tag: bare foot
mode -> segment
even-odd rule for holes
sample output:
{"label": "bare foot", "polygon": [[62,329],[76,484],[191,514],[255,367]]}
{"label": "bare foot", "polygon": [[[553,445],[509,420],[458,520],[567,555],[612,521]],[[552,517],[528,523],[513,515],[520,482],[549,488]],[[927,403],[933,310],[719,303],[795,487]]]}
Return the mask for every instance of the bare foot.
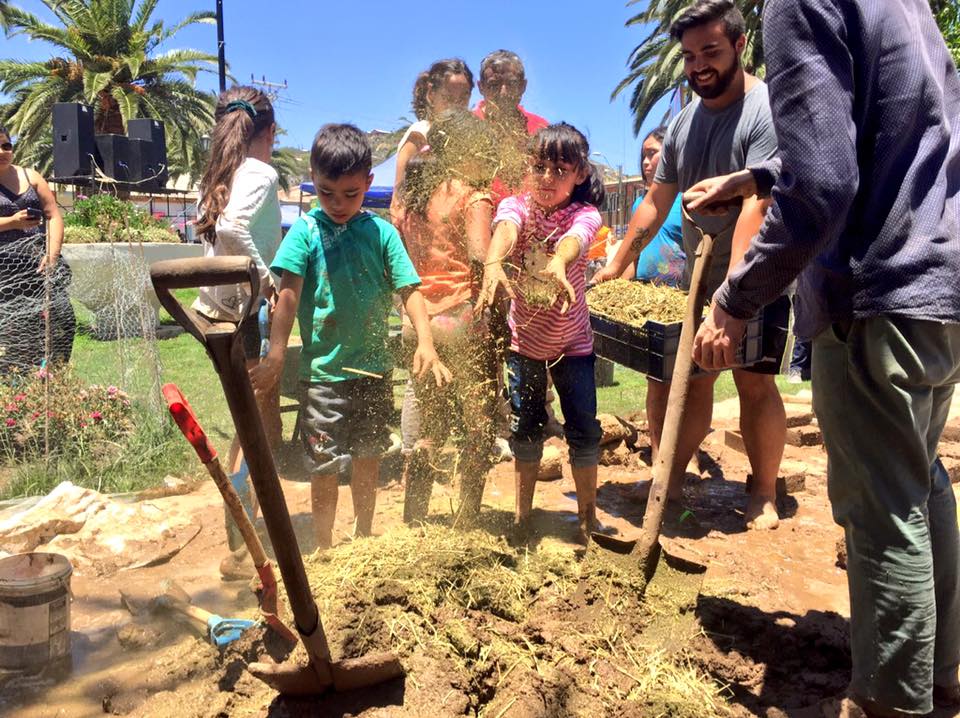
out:
{"label": "bare foot", "polygon": [[771,530],[779,527],[779,517],[774,498],[755,494],[750,494],[745,511],[745,519],[746,527],[751,530]]}

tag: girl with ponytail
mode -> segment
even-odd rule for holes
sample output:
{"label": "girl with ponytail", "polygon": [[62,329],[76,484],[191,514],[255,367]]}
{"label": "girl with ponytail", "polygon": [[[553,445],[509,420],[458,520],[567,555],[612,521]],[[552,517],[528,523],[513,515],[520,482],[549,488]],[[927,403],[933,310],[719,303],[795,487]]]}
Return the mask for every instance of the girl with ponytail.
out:
{"label": "girl with ponytail", "polygon": [[[196,229],[203,241],[205,256],[249,256],[259,269],[260,297],[274,303],[275,285],[268,267],[281,241],[281,215],[278,197],[278,174],[270,164],[276,129],[274,112],[269,99],[257,89],[245,86],[235,86],[220,94],[215,112],[216,123],[212,129],[209,161],[201,181]],[[201,287],[192,308],[214,321],[240,322],[242,309],[248,296],[246,284],[229,286]],[[274,390],[269,396],[257,394],[262,418],[272,446],[280,445],[279,391]],[[255,317],[243,325],[242,342],[249,369],[259,363],[261,342]],[[239,444],[235,438],[229,454],[230,470],[242,475]],[[255,301],[251,304],[254,315],[258,310],[260,302]],[[246,490],[246,484],[242,477],[235,484]]]}

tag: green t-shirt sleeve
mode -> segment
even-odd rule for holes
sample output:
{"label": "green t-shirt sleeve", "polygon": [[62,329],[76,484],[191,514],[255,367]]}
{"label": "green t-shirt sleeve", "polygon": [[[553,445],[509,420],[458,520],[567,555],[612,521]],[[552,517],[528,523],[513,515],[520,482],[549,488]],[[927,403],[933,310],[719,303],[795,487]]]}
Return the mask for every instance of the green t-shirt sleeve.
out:
{"label": "green t-shirt sleeve", "polygon": [[382,223],[381,228],[381,239],[384,255],[384,262],[392,288],[395,292],[405,287],[419,285],[421,281],[396,229],[388,223]]}
{"label": "green t-shirt sleeve", "polygon": [[290,272],[299,276],[305,276],[310,255],[311,231],[309,223],[315,221],[311,216],[303,215],[295,221],[283,239],[271,265],[271,270],[275,273],[280,274],[284,271]]}

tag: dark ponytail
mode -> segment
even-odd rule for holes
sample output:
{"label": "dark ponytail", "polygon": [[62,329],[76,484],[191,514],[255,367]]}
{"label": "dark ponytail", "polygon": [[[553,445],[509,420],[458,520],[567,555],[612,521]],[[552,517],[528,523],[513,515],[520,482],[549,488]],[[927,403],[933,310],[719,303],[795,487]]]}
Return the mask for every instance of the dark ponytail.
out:
{"label": "dark ponytail", "polygon": [[539,160],[546,160],[554,163],[563,162],[573,165],[579,171],[586,170],[587,175],[583,182],[575,186],[570,202],[582,202],[598,208],[602,206],[605,196],[604,184],[600,171],[590,160],[589,144],[585,136],[572,125],[563,122],[540,129],[531,140],[531,156]]}
{"label": "dark ponytail", "polygon": [[465,62],[458,58],[440,60],[432,64],[429,69],[419,74],[413,88],[413,99],[412,104],[415,116],[419,120],[430,118],[431,110],[427,95],[430,90],[439,90],[449,76],[464,75],[469,86],[473,87],[473,74]]}
{"label": "dark ponytail", "polygon": [[589,163],[588,176],[583,182],[576,186],[571,196],[571,201],[585,203],[593,206],[599,209],[602,207],[605,197],[605,188],[602,176],[598,167],[594,163]]}
{"label": "dark ponytail", "polygon": [[200,183],[200,198],[196,228],[198,234],[212,244],[216,241],[216,223],[229,201],[234,174],[246,157],[250,142],[259,134],[275,123],[274,113],[270,100],[261,92],[255,88],[247,86],[235,86],[220,94],[214,115],[216,122],[212,130],[209,160]]}

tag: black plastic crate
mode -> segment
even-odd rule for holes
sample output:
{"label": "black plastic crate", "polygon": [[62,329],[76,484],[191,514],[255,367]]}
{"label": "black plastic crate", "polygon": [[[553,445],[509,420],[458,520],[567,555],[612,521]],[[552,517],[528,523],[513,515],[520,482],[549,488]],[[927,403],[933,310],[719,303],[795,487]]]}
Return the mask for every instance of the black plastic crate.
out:
{"label": "black plastic crate", "polygon": [[[597,355],[661,381],[669,381],[672,377],[683,322],[665,323],[649,320],[641,327],[631,326],[601,315],[590,314],[590,320],[594,335],[594,350]],[[763,359],[763,325],[760,316],[748,322],[743,340],[737,352],[737,362],[739,366],[747,366]],[[694,366],[694,373],[702,373],[701,368]]]}

